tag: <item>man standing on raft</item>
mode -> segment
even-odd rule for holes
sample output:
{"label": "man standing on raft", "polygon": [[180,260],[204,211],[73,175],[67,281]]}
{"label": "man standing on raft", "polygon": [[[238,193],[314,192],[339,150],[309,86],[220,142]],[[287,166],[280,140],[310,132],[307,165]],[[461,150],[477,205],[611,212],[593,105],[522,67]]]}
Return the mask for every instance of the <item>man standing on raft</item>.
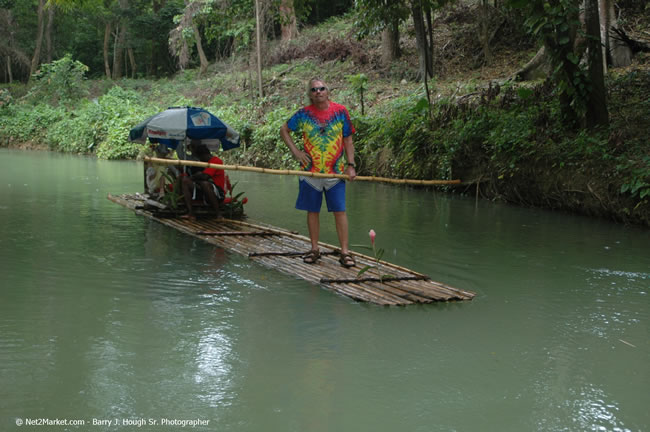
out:
{"label": "man standing on raft", "polygon": [[[281,127],[280,132],[282,138],[302,167],[303,171],[332,174],[347,174],[352,181],[356,176],[354,157],[354,148],[352,136],[355,132],[347,110],[344,106],[329,100],[329,89],[322,79],[314,78],[309,81],[307,93],[312,104],[299,110]],[[307,222],[312,249],[303,257],[304,263],[315,264],[321,256],[318,244],[320,227],[319,216],[324,192],[328,211],[334,213],[337,232],[341,248],[341,256],[339,261],[343,267],[352,267],[356,264],[348,249],[348,220],[345,210],[345,181],[338,178],[324,178],[301,176],[299,180],[299,192],[296,204],[297,209],[307,211]],[[298,149],[292,139],[290,131],[303,133],[303,150]]]}

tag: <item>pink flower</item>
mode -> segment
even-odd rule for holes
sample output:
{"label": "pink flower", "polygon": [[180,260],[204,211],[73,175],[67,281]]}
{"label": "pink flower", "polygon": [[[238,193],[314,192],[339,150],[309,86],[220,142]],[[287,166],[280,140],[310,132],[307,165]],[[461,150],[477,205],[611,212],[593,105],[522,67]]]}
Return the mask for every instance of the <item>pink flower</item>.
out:
{"label": "pink flower", "polygon": [[374,246],[375,239],[376,235],[375,231],[372,228],[369,232],[369,236],[372,244]]}

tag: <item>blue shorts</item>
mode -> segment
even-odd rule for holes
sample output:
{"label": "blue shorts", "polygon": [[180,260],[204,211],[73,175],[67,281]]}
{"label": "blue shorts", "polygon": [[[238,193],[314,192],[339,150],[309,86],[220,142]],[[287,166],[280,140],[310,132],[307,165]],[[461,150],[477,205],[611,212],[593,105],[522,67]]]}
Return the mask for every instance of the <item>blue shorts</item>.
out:
{"label": "blue shorts", "polygon": [[341,212],[345,211],[345,181],[338,179],[307,177],[300,177],[299,184],[299,194],[296,203],[296,209],[303,210],[310,212],[321,212],[323,192],[325,195],[328,212]]}

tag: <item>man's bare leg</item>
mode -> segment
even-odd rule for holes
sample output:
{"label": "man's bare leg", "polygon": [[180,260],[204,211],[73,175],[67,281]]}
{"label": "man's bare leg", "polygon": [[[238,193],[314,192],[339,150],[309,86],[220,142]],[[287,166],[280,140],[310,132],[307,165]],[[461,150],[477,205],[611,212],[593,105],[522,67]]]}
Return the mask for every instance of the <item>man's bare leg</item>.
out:
{"label": "man's bare leg", "polygon": [[320,228],[319,217],[320,213],[316,212],[307,212],[307,222],[311,244],[311,250],[315,251],[319,249],[318,243],[319,239],[319,232]]}
{"label": "man's bare leg", "polygon": [[187,215],[181,216],[182,217],[192,219],[196,219],[193,213],[192,204],[192,189],[194,185],[192,181],[187,177],[182,177],[182,188],[184,200],[188,211]]}
{"label": "man's bare leg", "polygon": [[348,221],[346,211],[340,212],[334,212],[335,221],[338,238],[341,246],[341,253],[345,254],[349,253],[348,246],[349,248],[348,239]]}
{"label": "man's bare leg", "polygon": [[204,195],[215,210],[217,218],[221,217],[220,210],[220,204],[215,194],[210,182],[205,181],[200,183]]}
{"label": "man's bare leg", "polygon": [[356,263],[349,251],[348,236],[348,221],[346,213],[344,211],[340,212],[334,212],[335,219],[337,232],[339,240],[341,247],[341,256],[339,260],[340,264],[345,267],[348,268],[352,267],[356,265]]}

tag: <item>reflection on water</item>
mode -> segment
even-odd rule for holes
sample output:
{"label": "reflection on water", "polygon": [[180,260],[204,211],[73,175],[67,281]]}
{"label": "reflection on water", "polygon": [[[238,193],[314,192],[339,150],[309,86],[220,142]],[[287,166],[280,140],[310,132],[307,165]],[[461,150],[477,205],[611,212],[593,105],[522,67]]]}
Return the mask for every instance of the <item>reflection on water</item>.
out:
{"label": "reflection on water", "polygon": [[[430,275],[434,279],[479,293],[473,302],[390,308],[361,304],[251,262],[143,218],[106,200],[106,194],[139,191],[142,187],[141,166],[135,162],[112,162],[54,154],[0,150],[4,168],[0,172],[0,262],[2,278],[0,297],[0,430],[13,430],[16,418],[158,418],[211,420],[202,430],[257,431],[405,430],[420,431],[570,431],[577,430],[638,431],[650,429],[647,390],[650,386],[649,302],[650,236],[648,231],[578,217],[442,196],[428,190],[356,182],[347,189],[352,244],[368,245],[368,231],[373,228],[387,259]],[[247,212],[254,219],[305,233],[305,216],[294,209],[296,178],[235,173],[231,175],[248,197]],[[322,241],[337,243],[332,216],[322,214]],[[139,430],[161,430],[147,425]]]}

